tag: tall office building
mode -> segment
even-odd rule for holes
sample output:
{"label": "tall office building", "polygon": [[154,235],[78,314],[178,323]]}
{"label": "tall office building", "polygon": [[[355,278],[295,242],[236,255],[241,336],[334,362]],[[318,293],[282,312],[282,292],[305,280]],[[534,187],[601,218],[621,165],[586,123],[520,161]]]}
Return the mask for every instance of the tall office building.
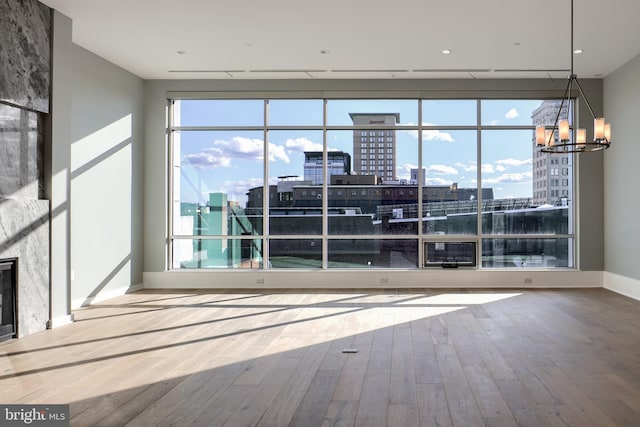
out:
{"label": "tall office building", "polygon": [[[304,173],[304,181],[310,181],[312,185],[323,185],[323,152],[317,152],[305,152]],[[327,176],[326,182],[330,184],[332,175],[347,175],[351,174],[351,156],[347,153],[340,151],[329,151],[327,154]]]}
{"label": "tall office building", "polygon": [[375,175],[383,181],[395,181],[396,177],[396,133],[395,126],[400,120],[400,113],[350,113],[354,126],[367,126],[366,130],[362,128],[354,130],[353,143],[354,172],[358,174]]}
{"label": "tall office building", "polygon": [[[551,154],[543,153],[537,148],[534,134],[533,139],[533,204],[541,205],[546,204],[555,205],[562,204],[562,200],[570,197],[570,191],[572,184],[572,156],[568,154]],[[532,122],[533,126],[544,125],[550,128],[554,124],[561,104],[561,100],[544,100],[539,107],[532,112]],[[565,119],[568,115],[569,106],[565,103],[560,114],[560,119]]]}

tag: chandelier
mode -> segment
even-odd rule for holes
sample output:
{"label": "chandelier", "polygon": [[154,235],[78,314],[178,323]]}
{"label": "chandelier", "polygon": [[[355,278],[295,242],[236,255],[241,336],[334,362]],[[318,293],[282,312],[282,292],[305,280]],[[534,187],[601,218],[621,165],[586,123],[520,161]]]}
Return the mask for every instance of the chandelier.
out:
{"label": "chandelier", "polygon": [[[552,129],[547,129],[543,126],[536,126],[536,144],[540,149],[541,152],[550,153],[574,153],[598,151],[609,148],[611,141],[611,128],[610,124],[606,123],[604,118],[597,117],[582,89],[574,70],[573,21],[573,0],[571,0],[571,67],[566,88]],[[594,121],[594,139],[590,142],[586,142],[586,129],[581,128],[577,129],[570,129],[569,122],[567,119],[560,120],[560,116],[565,102],[569,107],[571,93],[574,83],[577,88],[580,96],[584,101],[588,108]]]}

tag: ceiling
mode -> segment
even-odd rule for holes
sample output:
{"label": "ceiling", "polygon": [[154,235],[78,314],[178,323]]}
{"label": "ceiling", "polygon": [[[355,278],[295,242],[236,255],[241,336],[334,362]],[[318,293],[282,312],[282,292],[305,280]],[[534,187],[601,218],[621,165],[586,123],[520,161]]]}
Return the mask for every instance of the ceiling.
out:
{"label": "ceiling", "polygon": [[[270,78],[303,79],[368,78],[566,78],[571,65],[571,0],[398,0],[390,1],[354,0],[226,0],[40,0],[73,20],[73,41],[78,45],[145,79],[266,79]],[[574,57],[574,71],[582,78],[603,78],[640,53],[640,0],[574,0],[574,48],[585,51]],[[452,51],[447,55],[441,53],[445,48]]]}

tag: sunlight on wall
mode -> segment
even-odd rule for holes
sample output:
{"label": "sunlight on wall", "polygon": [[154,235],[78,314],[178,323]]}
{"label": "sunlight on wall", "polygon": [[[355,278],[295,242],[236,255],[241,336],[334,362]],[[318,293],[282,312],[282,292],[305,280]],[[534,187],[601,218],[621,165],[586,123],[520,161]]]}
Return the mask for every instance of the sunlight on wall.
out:
{"label": "sunlight on wall", "polygon": [[95,159],[97,159],[102,156],[107,152],[115,149],[122,143],[131,138],[132,134],[132,115],[128,114],[120,119],[74,142],[71,146],[71,163],[72,173],[75,173]]}
{"label": "sunlight on wall", "polygon": [[72,306],[76,307],[95,299],[98,294],[130,286],[131,272],[132,198],[133,173],[132,168],[132,115],[129,114],[76,141],[71,146],[71,215],[74,226],[71,230],[71,254]]}

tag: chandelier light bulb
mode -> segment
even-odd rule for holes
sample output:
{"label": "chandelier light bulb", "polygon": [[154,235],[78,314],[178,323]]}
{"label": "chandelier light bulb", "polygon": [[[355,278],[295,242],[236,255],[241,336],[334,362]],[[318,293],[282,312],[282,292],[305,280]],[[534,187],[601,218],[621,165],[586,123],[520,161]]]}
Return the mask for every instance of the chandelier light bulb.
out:
{"label": "chandelier light bulb", "polygon": [[594,121],[594,138],[596,141],[600,141],[604,139],[605,137],[605,119],[603,118],[595,118]]}
{"label": "chandelier light bulb", "polygon": [[577,129],[576,142],[579,149],[584,149],[586,145],[586,129],[582,128],[578,128],[580,129]]}
{"label": "chandelier light bulb", "polygon": [[545,127],[543,126],[537,126],[536,129],[536,145],[539,146],[544,146],[546,142],[545,139]]}
{"label": "chandelier light bulb", "polygon": [[555,144],[553,132],[553,130],[545,130],[545,145],[548,147],[553,147]]}
{"label": "chandelier light bulb", "polygon": [[569,124],[568,120],[561,120],[558,125],[559,131],[559,139],[563,142],[568,142],[569,140]]}

